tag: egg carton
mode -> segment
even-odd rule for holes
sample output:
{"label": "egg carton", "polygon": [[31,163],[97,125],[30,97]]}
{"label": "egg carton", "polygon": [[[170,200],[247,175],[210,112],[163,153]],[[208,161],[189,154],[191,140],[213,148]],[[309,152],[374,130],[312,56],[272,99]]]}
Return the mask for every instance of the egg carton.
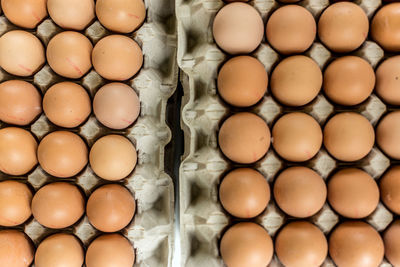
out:
{"label": "egg carton", "polygon": [[[376,127],[377,123],[383,115],[395,107],[385,105],[374,93],[362,104],[352,107],[346,107],[335,105],[328,100],[322,92],[308,105],[296,108],[281,105],[267,92],[263,99],[255,106],[241,109],[229,106],[218,97],[216,81],[218,70],[229,57],[213,41],[212,28],[213,20],[218,10],[226,4],[220,0],[196,0],[190,1],[176,0],[176,9],[178,24],[178,64],[181,69],[181,80],[184,90],[181,125],[185,138],[185,150],[180,168],[180,228],[182,257],[180,266],[195,267],[205,266],[212,267],[224,266],[219,251],[219,243],[223,232],[231,225],[239,220],[229,215],[220,204],[218,194],[219,184],[227,171],[240,166],[250,166],[261,172],[266,178],[272,190],[274,178],[281,170],[294,165],[304,165],[318,172],[326,180],[335,169],[351,166],[361,168],[370,174],[374,179],[378,179],[393,162],[375,145],[371,152],[364,158],[356,162],[348,163],[337,161],[322,147],[318,154],[307,162],[295,164],[286,161],[279,157],[272,147],[260,161],[250,165],[239,165],[228,160],[218,148],[217,134],[222,122],[233,113],[244,111],[254,112],[263,118],[271,128],[279,117],[288,112],[301,111],[313,116],[320,124],[322,129],[327,120],[335,114],[344,111],[353,111],[362,114]],[[279,229],[294,218],[284,215],[272,198],[268,206],[262,214],[251,220],[262,225],[273,238]],[[327,236],[336,225],[344,220],[326,202],[324,206],[316,215],[306,219],[319,227]],[[367,60],[374,68],[389,55],[369,38],[360,48],[351,54],[359,56]],[[271,48],[264,37],[262,43],[251,55],[259,59],[264,65],[269,74],[283,57]],[[341,56],[329,51],[317,38],[310,49],[303,53],[315,60],[322,70],[335,58]],[[390,224],[394,215],[380,202],[378,207],[371,215],[364,219],[380,232]],[[261,15],[265,24],[272,12],[283,5],[274,0],[253,0],[248,3],[255,7]],[[304,0],[297,3],[310,11],[317,21],[321,13],[329,4],[329,0]],[[378,0],[359,0],[354,2],[362,7],[370,20],[382,2]],[[275,254],[269,266],[283,266]],[[328,255],[323,266],[336,266]],[[387,261],[383,260],[381,266],[391,266]]]}
{"label": "egg carton", "polygon": [[[82,137],[90,148],[96,140],[105,135],[116,133],[124,135],[133,142],[138,152],[138,164],[130,175],[119,183],[127,187],[136,199],[136,213],[129,225],[120,232],[132,242],[136,255],[135,266],[145,267],[150,266],[172,266],[172,260],[174,240],[174,188],[172,179],[164,170],[165,146],[170,142],[172,134],[166,122],[166,112],[167,102],[176,89],[178,77],[178,67],[176,61],[176,39],[175,4],[173,0],[145,0],[147,18],[142,26],[130,36],[141,46],[144,56],[144,64],[140,72],[126,82],[138,93],[141,104],[141,112],[137,121],[127,129],[119,131],[106,128],[99,123],[93,114],[81,126],[70,130]],[[66,181],[79,187],[87,199],[94,190],[107,182],[97,177],[88,164],[76,177],[65,179],[51,177],[38,165],[29,174],[19,177],[12,177],[0,172],[0,180],[17,179],[29,185],[34,192],[46,184],[58,181]],[[32,240],[36,246],[48,235],[58,232],[74,233],[82,242],[85,248],[101,233],[90,224],[87,217],[83,216],[77,223],[67,229],[55,230],[43,227],[32,217],[22,225],[14,228],[24,231]],[[0,81],[20,79],[33,83],[43,95],[51,85],[68,79],[59,76],[46,64],[34,76],[25,78],[13,76],[0,69]],[[42,114],[37,120],[24,128],[30,131],[39,142],[47,133],[63,129],[54,125]],[[97,74],[93,68],[83,78],[74,81],[86,88],[92,100],[97,90],[108,82]],[[62,31],[50,18],[46,18],[33,32],[46,46],[53,36]],[[94,44],[103,37],[112,33],[103,27],[97,20],[82,31]],[[0,35],[18,28],[1,15],[0,20]],[[0,128],[11,126],[0,122]]]}

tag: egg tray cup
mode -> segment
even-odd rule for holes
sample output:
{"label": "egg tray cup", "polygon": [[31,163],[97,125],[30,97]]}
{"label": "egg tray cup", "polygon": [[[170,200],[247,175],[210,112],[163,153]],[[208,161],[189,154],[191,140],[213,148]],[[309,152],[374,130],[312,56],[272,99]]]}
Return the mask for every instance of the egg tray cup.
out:
{"label": "egg tray cup", "polygon": [[[362,104],[352,107],[339,106],[329,102],[322,92],[309,104],[298,108],[289,107],[279,104],[268,91],[262,100],[253,107],[241,109],[229,106],[218,95],[216,85],[217,73],[222,64],[230,57],[217,47],[212,34],[212,24],[216,13],[225,3],[220,0],[176,0],[176,9],[178,24],[178,64],[181,69],[181,80],[184,90],[181,125],[185,139],[185,150],[180,169],[180,208],[181,266],[192,267],[206,266],[211,267],[224,266],[219,251],[219,244],[223,232],[236,221],[247,221],[233,218],[221,206],[218,195],[219,183],[228,171],[237,167],[253,167],[262,173],[269,183],[272,192],[274,178],[284,169],[290,166],[303,165],[317,171],[326,181],[335,169],[346,167],[358,167],[369,173],[377,181],[389,166],[396,163],[391,160],[375,145],[369,155],[358,161],[351,163],[337,161],[322,147],[316,156],[307,162],[295,164],[281,159],[271,146],[266,156],[254,164],[248,165],[241,165],[233,163],[224,156],[218,147],[218,130],[224,120],[234,113],[242,111],[251,111],[265,119],[271,129],[278,118],[287,112],[300,111],[313,116],[320,124],[322,129],[327,120],[333,115],[343,111],[352,111],[362,114],[376,127],[379,120],[388,112],[397,108],[385,105],[374,93]],[[265,211],[254,219],[248,220],[261,224],[274,239],[277,231],[290,221],[295,219],[283,213],[276,204],[273,197]],[[326,202],[324,206],[316,215],[305,219],[317,225],[328,238],[333,228],[346,219],[338,215]],[[359,56],[365,59],[375,68],[385,58],[392,55],[386,53],[375,43],[369,37],[362,47],[350,54]],[[269,74],[283,57],[271,48],[267,43],[264,36],[262,43],[251,55],[259,59],[264,65]],[[317,38],[311,48],[304,53],[315,60],[322,70],[335,58],[340,56],[329,51]],[[389,225],[395,216],[380,202],[377,209],[364,220],[381,232]],[[261,15],[265,24],[271,13],[283,4],[273,0],[253,0],[248,3],[255,7]],[[317,22],[321,13],[329,4],[329,0],[304,0],[298,3],[310,11]],[[379,0],[360,0],[355,2],[363,8],[370,20],[381,4]],[[269,266],[283,266],[275,254]],[[322,266],[336,266],[328,256]],[[385,259],[380,266],[391,266]]]}
{"label": "egg tray cup", "polygon": [[[121,131],[108,129],[100,124],[92,113],[86,122],[77,128],[65,129],[56,126],[49,121],[43,113],[31,125],[23,127],[31,132],[39,142],[46,134],[58,130],[66,130],[74,132],[82,137],[90,149],[94,142],[101,137],[113,133],[124,135],[133,142],[138,152],[138,164],[130,175],[118,183],[127,187],[136,199],[136,213],[131,223],[120,232],[132,242],[136,253],[135,266],[172,266],[172,260],[174,240],[174,188],[172,179],[164,170],[165,146],[170,142],[172,134],[166,122],[166,114],[167,102],[176,89],[178,77],[178,67],[176,61],[176,25],[174,13],[174,0],[145,0],[147,15],[145,22],[138,30],[128,36],[134,39],[141,46],[144,56],[144,64],[139,73],[125,83],[133,87],[138,94],[141,102],[141,112],[137,121],[127,129]],[[27,175],[16,177],[0,173],[0,180],[19,180],[28,184],[34,193],[45,184],[60,181],[68,182],[79,186],[86,200],[95,189],[104,184],[111,183],[101,179],[95,175],[88,164],[76,177],[66,179],[51,177],[38,165]],[[24,231],[32,240],[36,247],[48,235],[58,232],[67,232],[76,235],[86,249],[90,242],[101,233],[90,224],[85,214],[79,221],[70,227],[58,230],[45,228],[32,217],[22,225],[14,228]],[[34,76],[25,78],[13,76],[1,69],[0,74],[0,82],[13,79],[20,79],[33,83],[43,95],[49,87],[58,82],[69,80],[59,76],[46,64]],[[72,80],[86,87],[92,100],[97,90],[103,85],[109,82],[98,75],[93,68],[79,80]],[[46,18],[33,32],[46,46],[53,36],[62,31],[50,18]],[[93,45],[103,37],[113,33],[107,30],[97,21],[93,21],[82,33],[90,39]],[[0,35],[19,28],[12,24],[2,15],[0,19]],[[0,128],[12,126],[0,123]]]}

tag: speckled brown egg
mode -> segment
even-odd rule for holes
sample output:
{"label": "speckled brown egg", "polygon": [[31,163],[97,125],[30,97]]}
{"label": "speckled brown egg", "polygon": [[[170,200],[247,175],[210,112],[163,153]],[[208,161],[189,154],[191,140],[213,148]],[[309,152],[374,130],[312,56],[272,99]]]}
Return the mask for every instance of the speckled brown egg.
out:
{"label": "speckled brown egg", "polygon": [[14,24],[21,27],[26,28],[32,29],[36,27],[47,15],[46,0],[1,0],[1,8],[6,18]]}
{"label": "speckled brown egg", "polygon": [[376,84],[375,91],[382,100],[387,103],[393,105],[400,105],[400,90],[397,88],[400,88],[400,56],[394,56],[387,59],[381,63],[376,71]]}
{"label": "speckled brown egg", "polygon": [[86,28],[90,22],[94,20],[95,14],[95,5],[94,0],[47,0],[47,6],[49,14],[52,20],[61,27],[65,29],[78,30],[82,30]]}
{"label": "speckled brown egg", "polygon": [[382,120],[380,121],[376,130],[377,140],[378,145],[382,150],[384,152],[390,157],[394,159],[400,159],[400,141],[399,143],[400,137],[400,111],[393,111],[384,116]]}
{"label": "speckled brown egg", "polygon": [[385,5],[380,8],[373,18],[371,24],[371,35],[374,40],[382,47],[387,51],[397,52],[400,51],[400,21],[399,17],[400,11],[400,3],[392,3]]}
{"label": "speckled brown egg", "polygon": [[394,266],[400,266],[400,239],[398,238],[400,235],[400,220],[396,220],[387,228],[383,235],[383,238],[385,250],[385,256],[388,261]]}
{"label": "speckled brown egg", "polygon": [[386,207],[396,214],[400,214],[400,166],[393,166],[384,174],[380,180],[380,186],[379,184],[380,190],[381,199]]}
{"label": "speckled brown egg", "polygon": [[26,267],[30,266],[33,260],[34,256],[34,248],[31,241],[28,236],[21,232],[17,230],[0,230],[0,265],[10,267]]}

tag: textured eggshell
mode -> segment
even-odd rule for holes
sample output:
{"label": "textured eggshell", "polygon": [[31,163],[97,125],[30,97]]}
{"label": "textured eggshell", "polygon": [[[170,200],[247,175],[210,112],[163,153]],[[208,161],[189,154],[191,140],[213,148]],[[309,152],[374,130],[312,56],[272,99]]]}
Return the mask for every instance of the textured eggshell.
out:
{"label": "textured eggshell", "polygon": [[399,240],[400,232],[400,221],[396,220],[387,228],[383,235],[383,239],[385,248],[385,256],[388,261],[394,266],[400,266],[400,238]]}
{"label": "textured eggshell", "polygon": [[383,176],[380,180],[380,192],[381,198],[383,202],[386,206],[388,208],[393,212],[400,215],[400,166],[394,166],[388,170]]}
{"label": "textured eggshell", "polygon": [[34,254],[34,249],[31,240],[22,232],[15,230],[0,230],[0,266],[9,267],[26,267],[30,266],[33,260]]}
{"label": "textured eggshell", "polygon": [[270,145],[270,132],[267,124],[262,118],[252,113],[242,112],[231,116],[221,126],[218,137],[219,145],[223,153],[232,161],[245,164],[248,163],[253,163],[259,160],[267,153]]}
{"label": "textured eggshell", "polygon": [[26,184],[15,181],[9,180],[7,181],[0,182],[0,225],[8,227],[18,225],[24,223],[31,215],[31,207],[32,193]]}
{"label": "textured eggshell", "polygon": [[387,59],[380,65],[376,71],[376,84],[375,91],[380,98],[380,99],[389,104],[394,105],[400,105],[400,56],[395,56]]}
{"label": "textured eggshell", "polygon": [[65,29],[82,30],[87,27],[90,22],[94,20],[95,14],[95,5],[94,0],[47,0],[47,5],[49,14],[52,20],[61,27]]}
{"label": "textured eggshell", "polygon": [[1,7],[4,14],[9,21],[18,26],[31,29],[35,28],[47,15],[47,11],[46,4],[47,0],[1,0]]}
{"label": "textured eggshell", "polygon": [[377,142],[380,148],[390,157],[394,159],[400,159],[400,141],[399,143],[400,137],[400,111],[393,111],[384,116],[378,125],[376,132],[377,138]]}
{"label": "textured eggshell", "polygon": [[400,3],[392,3],[385,5],[380,8],[373,18],[371,24],[371,35],[374,40],[387,51],[398,52],[400,51],[400,20],[399,16],[400,12]]}
{"label": "textured eggshell", "polygon": [[42,98],[35,86],[30,83],[20,80],[11,80],[0,83],[0,120],[7,123],[11,124],[20,125],[26,125],[31,123],[42,111],[41,102]]}

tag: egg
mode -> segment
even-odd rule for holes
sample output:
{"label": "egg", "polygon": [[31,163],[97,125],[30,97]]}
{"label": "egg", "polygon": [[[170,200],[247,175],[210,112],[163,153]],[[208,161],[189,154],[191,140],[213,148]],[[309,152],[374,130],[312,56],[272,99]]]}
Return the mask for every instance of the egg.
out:
{"label": "egg", "polygon": [[331,234],[329,240],[329,253],[336,266],[347,267],[351,267],[355,266],[362,267],[376,267],[380,265],[384,255],[384,247],[383,242],[378,232],[373,227],[366,223],[361,221],[348,221],[340,224]]}
{"label": "egg", "polygon": [[377,143],[383,152],[387,154],[390,158],[395,159],[400,159],[400,145],[399,141],[400,137],[400,111],[393,111],[384,116],[382,120],[379,123],[376,130],[377,139]]}
{"label": "egg", "polygon": [[53,176],[62,178],[71,177],[79,173],[86,165],[88,161],[88,152],[86,144],[79,135],[66,131],[55,131],[44,137],[41,141],[38,148],[38,160],[42,168],[48,173]]}
{"label": "egg", "polygon": [[135,201],[130,191],[121,185],[115,184],[108,184],[96,189],[90,196],[87,203],[86,213],[91,224],[97,229],[103,232],[115,232],[121,230],[129,224],[134,215],[136,207]]}
{"label": "egg", "polygon": [[222,237],[220,245],[220,250],[222,258],[227,267],[240,267],[244,266],[261,267],[267,266],[271,261],[273,254],[273,243],[271,238],[265,229],[259,225],[251,222],[241,222],[229,228]]}
{"label": "egg", "polygon": [[394,266],[400,266],[400,239],[398,238],[400,234],[400,221],[396,220],[387,228],[383,235],[383,238],[385,250],[385,256],[388,261]]}
{"label": "egg", "polygon": [[354,3],[350,2],[339,2],[331,5],[326,8],[320,17],[318,24],[318,34],[321,41],[332,51],[340,53],[350,52],[360,47],[367,38],[369,30],[369,23],[367,15],[361,7]]}
{"label": "egg", "polygon": [[82,246],[80,242],[74,235],[62,233],[58,233],[50,236],[44,239],[39,245],[36,251],[35,256],[35,267],[82,267],[84,260],[84,252]]}
{"label": "egg", "polygon": [[394,56],[387,59],[380,64],[376,71],[376,84],[375,91],[381,100],[389,104],[394,105],[400,105],[400,90],[398,90],[400,83],[400,56]]}
{"label": "egg", "polygon": [[328,250],[328,246],[327,241],[322,231],[316,226],[306,221],[295,221],[284,226],[278,234],[275,241],[275,251],[281,263],[287,267],[298,267],[321,266],[327,256]]}
{"label": "egg", "polygon": [[20,80],[9,80],[4,82],[0,83],[0,120],[6,123],[13,124],[21,126],[30,124],[37,118],[42,111],[41,100],[42,100],[41,96],[35,86],[30,83]]}
{"label": "egg", "polygon": [[255,58],[250,56],[237,56],[227,61],[222,67],[218,74],[217,82],[219,95],[228,103],[234,106],[241,107],[248,107],[254,105],[262,99],[268,87],[268,74],[263,64]]}
{"label": "egg", "polygon": [[317,213],[323,206],[326,200],[327,192],[326,186],[324,181],[318,173],[308,168],[300,166],[294,166],[286,169],[276,178],[273,191],[274,197],[277,204],[285,213],[291,216],[301,218],[309,217]]}
{"label": "egg", "polygon": [[396,52],[400,52],[400,21],[398,18],[400,10],[400,3],[391,3],[386,5],[385,5],[380,9],[376,13],[371,22],[371,35],[374,40],[382,47],[387,51]]}
{"label": "egg", "polygon": [[317,121],[312,116],[299,112],[294,112],[283,115],[281,118],[280,117],[273,127],[272,132],[272,144],[276,152],[283,158],[289,161],[298,162],[306,161],[314,157],[318,152],[322,144],[322,131]]}
{"label": "egg", "polygon": [[64,182],[56,182],[44,186],[37,191],[32,200],[32,212],[35,219],[46,228],[59,229],[69,227],[79,220],[79,218],[83,215],[85,207],[85,201],[80,190],[74,185]]}
{"label": "egg", "polygon": [[221,182],[219,190],[219,198],[224,208],[232,215],[239,218],[251,218],[260,214],[267,206],[270,199],[270,189],[268,183],[263,175],[257,171],[249,168],[239,168],[228,173]]}
{"label": "egg", "polygon": [[1,0],[1,8],[6,18],[14,24],[20,27],[32,29],[36,27],[47,15],[46,0]]}
{"label": "egg", "polygon": [[328,98],[337,104],[349,106],[360,104],[370,96],[375,86],[375,75],[374,70],[370,64],[365,60],[359,57],[353,56],[345,56],[337,59],[328,65],[324,73],[323,87],[324,91]]}
{"label": "egg", "polygon": [[31,215],[31,207],[32,193],[26,184],[19,182],[10,180],[0,182],[0,225],[8,227],[12,226],[16,226],[21,224],[25,222]]}
{"label": "egg", "polygon": [[348,162],[360,160],[366,156],[371,150],[374,144],[375,138],[374,130],[370,122],[366,118],[359,114],[354,112],[344,112],[334,115],[326,124],[324,130],[324,146],[332,156],[339,160]]}
{"label": "egg", "polygon": [[392,166],[383,176],[380,181],[380,186],[379,184],[380,190],[381,200],[389,210],[397,214],[400,214],[400,166]]}
{"label": "egg", "polygon": [[95,239],[89,246],[87,250],[86,257],[86,267],[110,267],[114,266],[123,267],[133,267],[135,259],[135,255],[134,250],[130,242],[123,236],[119,234],[103,234]]}
{"label": "egg", "polygon": [[129,33],[137,29],[143,22],[145,20],[146,14],[145,4],[144,4],[143,0],[97,0],[96,5],[96,13],[98,18],[102,25],[103,25],[108,29],[115,32],[125,33]]}
{"label": "egg", "polygon": [[289,3],[295,3],[301,1],[299,0],[277,0],[281,2],[282,3],[286,3],[284,4]]}
{"label": "egg", "polygon": [[224,155],[234,162],[245,164],[254,163],[263,157],[268,151],[270,144],[270,132],[268,126],[264,120],[255,114],[247,112],[242,112],[231,116],[223,123],[219,131],[218,138],[219,145]]}
{"label": "egg", "polygon": [[266,37],[270,45],[278,51],[278,52],[286,55],[289,54],[301,53],[307,50],[312,44],[316,35],[316,23],[313,16],[306,8],[296,5],[287,5],[279,8],[270,16],[266,26]]}
{"label": "egg", "polygon": [[107,80],[123,81],[129,79],[139,71],[143,63],[143,57],[142,50],[136,42],[128,37],[121,35],[109,35],[98,41],[93,50],[92,57],[93,65],[97,73]]}
{"label": "egg", "polygon": [[36,140],[31,133],[23,129],[14,127],[8,127],[6,128],[0,129],[0,171],[7,174],[12,175],[23,175],[27,173],[33,169],[36,165],[38,161],[37,160],[36,153],[38,145]]}
{"label": "egg", "polygon": [[11,74],[24,77],[31,76],[39,70],[45,62],[44,47],[38,38],[34,35],[28,32],[19,30],[13,30],[15,31],[10,31],[1,36],[0,41],[0,67]]}
{"label": "egg", "polygon": [[87,91],[81,85],[71,82],[60,82],[50,87],[46,92],[43,99],[43,110],[49,120],[56,125],[62,127],[71,128],[79,126],[87,119],[91,112],[91,101]]}
{"label": "egg", "polygon": [[214,40],[221,49],[230,54],[245,54],[254,51],[260,44],[262,40],[264,27],[262,18],[258,11],[253,7],[245,3],[235,2],[226,5],[218,11],[214,19],[212,29]]}
{"label": "egg", "polygon": [[15,230],[7,229],[9,230],[0,230],[0,266],[19,267],[26,267],[30,266],[33,260],[34,250],[31,240],[22,232]]}
{"label": "egg", "polygon": [[52,20],[61,27],[65,29],[77,30],[79,31],[85,29],[88,25],[95,17],[95,5],[94,0],[47,0],[47,6],[49,14]]}
{"label": "egg", "polygon": [[93,101],[93,107],[94,113],[98,121],[100,121],[103,125],[112,129],[116,129],[118,130],[127,128],[135,122],[140,113],[140,101],[138,96],[134,90],[129,86],[124,83],[109,83],[101,87],[96,94]]}
{"label": "egg", "polygon": [[322,85],[322,74],[321,70],[315,61],[309,57],[301,55],[294,56],[291,56],[284,59],[279,63],[273,71],[271,77],[271,91],[274,97],[283,104],[289,106],[300,106],[305,105],[312,101],[318,94]]}

